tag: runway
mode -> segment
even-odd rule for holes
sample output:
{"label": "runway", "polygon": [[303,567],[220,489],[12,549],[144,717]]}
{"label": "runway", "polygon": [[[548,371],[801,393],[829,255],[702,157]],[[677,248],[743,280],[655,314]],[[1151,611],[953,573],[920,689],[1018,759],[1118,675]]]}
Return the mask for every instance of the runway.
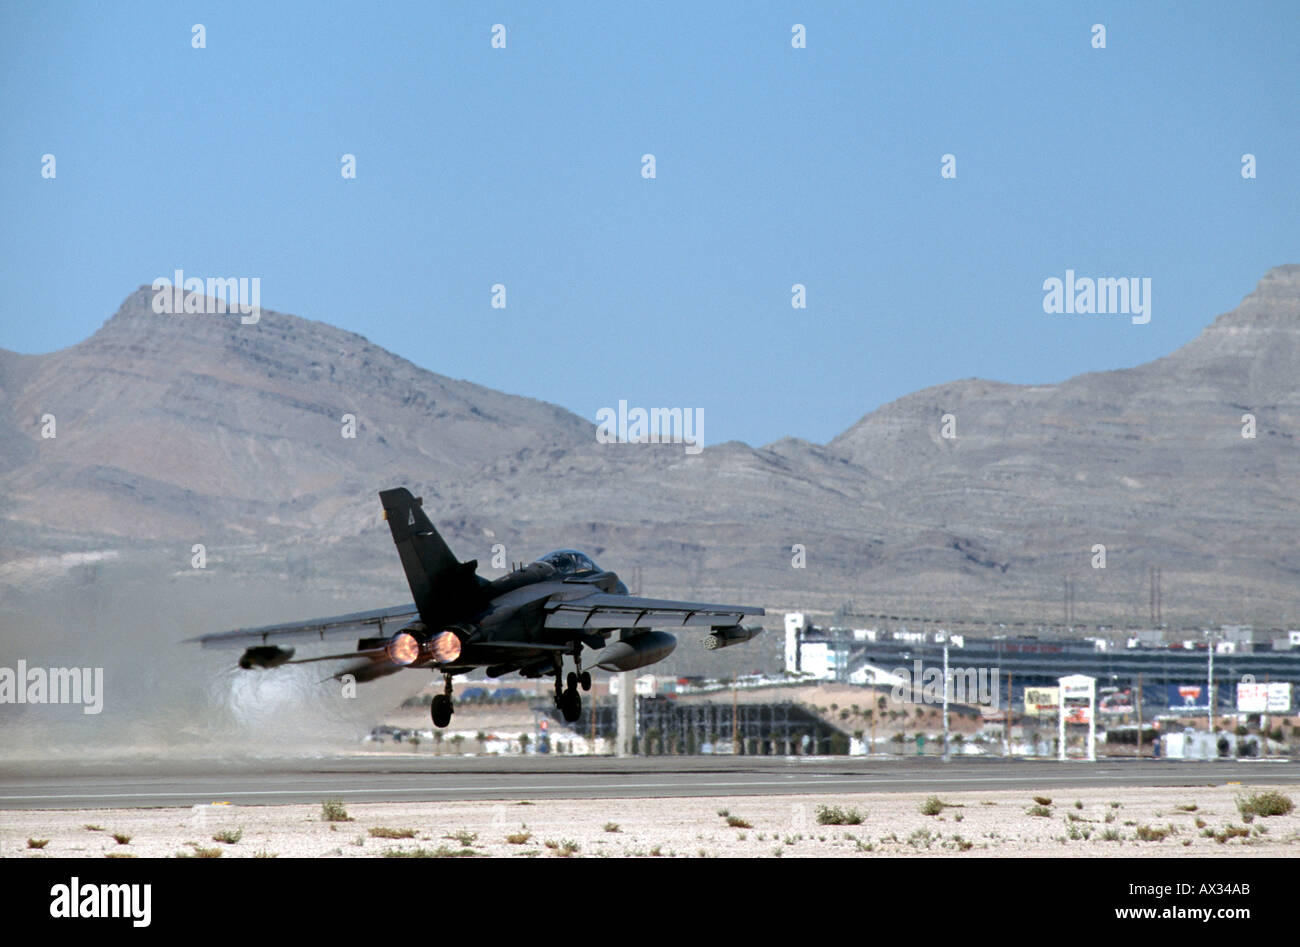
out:
{"label": "runway", "polygon": [[569,757],[406,757],[395,755],[357,755],[336,758],[230,762],[201,760],[119,764],[52,764],[0,767],[0,810],[179,807],[225,802],[235,805],[319,804],[324,798],[360,802],[646,798],[751,795],[827,795],[876,792],[930,792],[990,790],[1046,790],[1075,787],[1275,785],[1300,783],[1300,762],[1251,760],[1210,762],[1113,760],[1101,762],[982,759],[870,759],[842,757],[658,757],[625,759]]}

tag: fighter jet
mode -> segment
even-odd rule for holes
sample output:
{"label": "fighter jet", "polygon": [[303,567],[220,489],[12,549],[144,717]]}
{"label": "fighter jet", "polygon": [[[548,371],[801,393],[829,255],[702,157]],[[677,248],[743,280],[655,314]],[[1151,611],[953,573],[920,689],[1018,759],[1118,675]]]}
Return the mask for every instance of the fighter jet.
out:
{"label": "fighter jet", "polygon": [[[238,666],[247,670],[316,661],[349,661],[334,677],[367,681],[405,669],[427,669],[444,676],[444,691],[431,701],[433,725],[446,728],[454,712],[452,676],[483,667],[490,678],[516,672],[525,677],[555,676],[554,702],[566,721],[578,720],[582,704],[578,689],[591,690],[591,674],[584,669],[583,646],[596,651],[587,664],[611,671],[629,671],[658,662],[673,652],[677,639],[663,628],[708,628],[703,644],[710,651],[753,639],[762,626],[741,627],[744,616],[763,616],[764,608],[632,597],[616,573],[602,570],[586,554],[572,549],[558,550],[492,581],[477,574],[477,560],[458,562],[423,510],[421,500],[402,487],[378,493],[414,599],[407,605],[312,620],[211,634],[188,640],[205,648],[245,647]],[[293,644],[311,643],[357,637],[355,650],[295,660]],[[574,669],[564,674],[564,657],[571,657]]]}

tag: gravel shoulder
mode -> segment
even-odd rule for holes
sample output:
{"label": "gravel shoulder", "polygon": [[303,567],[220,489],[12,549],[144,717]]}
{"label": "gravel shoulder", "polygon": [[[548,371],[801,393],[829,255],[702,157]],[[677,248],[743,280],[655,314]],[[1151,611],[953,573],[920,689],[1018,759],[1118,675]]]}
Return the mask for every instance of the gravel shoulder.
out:
{"label": "gravel shoulder", "polygon": [[[887,793],[711,798],[570,800],[347,805],[348,821],[325,821],[321,805],[253,806],[209,805],[186,809],[104,809],[0,812],[0,857],[172,857],[205,852],[210,857],[375,857],[394,852],[433,855],[467,854],[495,857],[623,857],[941,857],[972,858],[1006,856],[1099,857],[1214,857],[1286,856],[1300,853],[1300,812],[1243,821],[1236,800],[1274,787],[1209,786],[1091,790],[958,792],[940,798],[943,807],[933,816],[922,813],[930,793]],[[821,807],[856,810],[861,824],[819,824]],[[376,837],[371,830],[392,830],[399,838]],[[28,839],[49,839],[43,848],[30,848]]]}

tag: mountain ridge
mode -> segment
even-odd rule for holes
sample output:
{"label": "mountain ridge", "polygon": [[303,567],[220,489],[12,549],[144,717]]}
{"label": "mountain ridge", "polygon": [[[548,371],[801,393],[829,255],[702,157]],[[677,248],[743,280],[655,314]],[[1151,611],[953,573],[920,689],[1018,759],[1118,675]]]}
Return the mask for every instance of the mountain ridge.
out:
{"label": "mountain ridge", "polygon": [[[558,546],[582,545],[644,567],[658,594],[711,592],[755,597],[771,607],[832,608],[846,602],[920,614],[1039,614],[1059,606],[1062,576],[1075,576],[1084,606],[1108,616],[1141,614],[1147,565],[1160,564],[1177,594],[1168,606],[1202,614],[1252,588],[1268,600],[1233,607],[1271,621],[1300,619],[1296,430],[1300,423],[1300,264],[1271,268],[1242,302],[1171,354],[1131,368],[1085,373],[1048,386],[968,379],[922,389],[868,412],[825,445],[786,436],[759,448],[733,441],[687,456],[680,445],[599,444],[594,425],[561,407],[431,372],[342,328],[269,310],[248,327],[235,316],[153,314],[150,287],[141,287],[87,340],[43,356],[0,351],[0,394],[7,406],[0,457],[0,516],[6,560],[101,546],[188,550],[191,541],[256,550],[235,558],[248,568],[311,549],[307,578],[327,584],[341,571],[390,588],[394,567],[376,538],[376,489],[404,482],[420,493],[461,557],[488,563],[498,542],[513,562]],[[1112,551],[1111,572],[1091,569],[1088,551],[1099,542]],[[1257,437],[1241,438],[1243,414],[1256,414]],[[55,415],[57,437],[40,438],[40,418]],[[356,418],[356,438],[343,437],[346,414]],[[944,437],[943,415],[953,415],[952,437]]]}

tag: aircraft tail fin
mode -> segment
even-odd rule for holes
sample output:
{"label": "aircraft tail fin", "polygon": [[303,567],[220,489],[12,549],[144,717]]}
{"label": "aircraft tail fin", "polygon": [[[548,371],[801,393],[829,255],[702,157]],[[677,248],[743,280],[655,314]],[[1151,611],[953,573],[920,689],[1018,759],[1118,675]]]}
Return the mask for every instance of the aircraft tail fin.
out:
{"label": "aircraft tail fin", "polygon": [[459,563],[423,510],[421,499],[414,497],[406,487],[380,491],[379,496],[417,608],[429,631],[436,632],[441,625],[461,620],[476,599],[479,583],[476,575],[477,560]]}

